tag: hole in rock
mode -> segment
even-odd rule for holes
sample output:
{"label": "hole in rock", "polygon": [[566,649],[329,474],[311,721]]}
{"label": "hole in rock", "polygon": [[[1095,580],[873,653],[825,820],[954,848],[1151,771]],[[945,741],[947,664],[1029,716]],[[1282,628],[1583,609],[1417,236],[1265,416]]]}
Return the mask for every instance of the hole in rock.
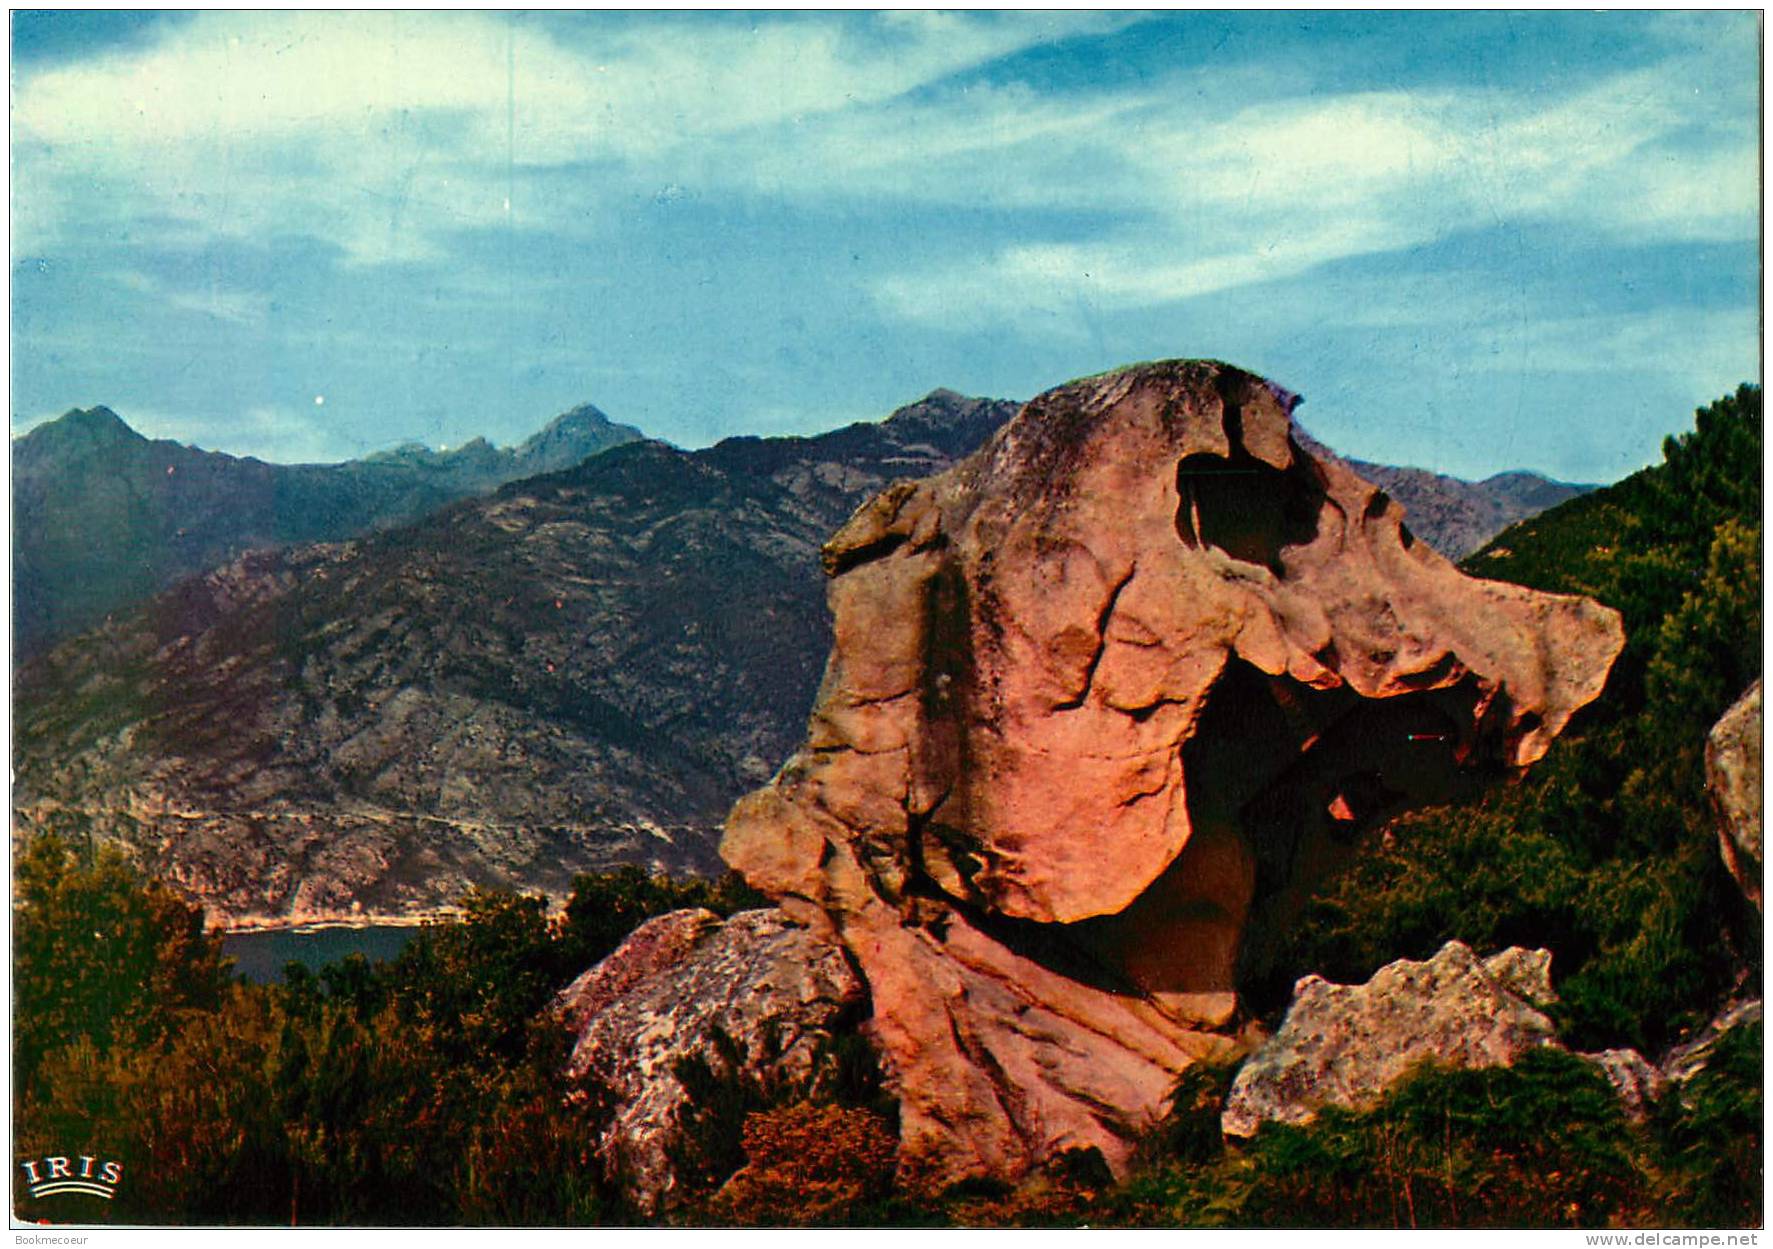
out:
{"label": "hole in rock", "polygon": [[1230,457],[1207,453],[1190,454],[1178,463],[1176,480],[1179,502],[1176,518],[1177,533],[1188,546],[1210,545],[1243,562],[1261,565],[1280,575],[1282,550],[1310,543],[1316,536],[1325,495],[1313,469],[1297,448],[1292,466],[1280,471],[1249,454],[1234,438]]}

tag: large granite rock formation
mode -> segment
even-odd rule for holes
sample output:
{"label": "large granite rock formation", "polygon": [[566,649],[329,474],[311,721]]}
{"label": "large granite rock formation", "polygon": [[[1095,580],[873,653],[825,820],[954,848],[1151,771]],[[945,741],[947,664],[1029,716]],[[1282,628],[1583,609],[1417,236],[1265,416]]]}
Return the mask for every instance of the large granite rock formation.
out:
{"label": "large granite rock formation", "polygon": [[862,1010],[865,991],[839,948],[789,922],[776,910],[745,911],[724,922],[707,910],[692,909],[662,915],[637,928],[618,949],[563,990],[554,1008],[578,1036],[569,1064],[571,1075],[592,1077],[614,1101],[614,1118],[598,1149],[609,1176],[642,1211],[656,1212],[669,1201],[678,1182],[678,1154],[693,1096],[678,1072],[685,1058],[708,1062],[712,1075],[768,1093],[816,1091],[824,1045],[835,1030]]}
{"label": "large granite rock formation", "polygon": [[1068,1148],[1098,1148],[1118,1168],[1187,1065],[1232,1047],[1237,963],[1252,909],[1276,916],[1372,822],[1409,803],[1449,796],[1462,773],[1515,769],[1537,760],[1574,711],[1598,695],[1623,641],[1618,615],[1589,601],[1470,579],[1410,535],[1395,504],[1341,463],[1313,460],[1294,435],[1291,395],[1247,373],[1212,362],[1166,362],[1076,382],[1037,398],[970,458],[932,479],[895,484],[863,507],[824,549],[836,638],[806,742],[772,782],[733,808],[721,853],[793,918],[845,944],[869,981],[874,1023],[902,1103],[901,1179],[932,1186],[982,1174],[1013,1178]]}
{"label": "large granite rock formation", "polygon": [[1705,754],[1708,788],[1719,823],[1720,850],[1729,871],[1758,912],[1762,908],[1763,834],[1762,683],[1758,678],[1744,695],[1722,716],[1707,738]]}

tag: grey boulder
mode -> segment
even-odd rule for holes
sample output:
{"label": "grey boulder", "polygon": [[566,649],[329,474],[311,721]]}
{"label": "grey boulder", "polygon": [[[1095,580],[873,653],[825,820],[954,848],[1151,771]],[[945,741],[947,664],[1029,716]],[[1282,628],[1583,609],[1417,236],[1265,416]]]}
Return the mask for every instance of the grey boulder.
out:
{"label": "grey boulder", "polygon": [[636,929],[619,948],[561,993],[554,1007],[578,1032],[568,1071],[599,1083],[614,1102],[614,1117],[598,1147],[606,1173],[641,1211],[653,1215],[671,1203],[680,1182],[674,1157],[691,1097],[678,1073],[685,1059],[701,1058],[721,1077],[767,1089],[808,1088],[815,1079],[823,1047],[836,1029],[860,1012],[865,990],[839,948],[795,925],[776,909],[743,912],[724,922],[706,910],[685,910],[658,917]]}
{"label": "grey boulder", "polygon": [[1708,736],[1705,753],[1708,789],[1718,820],[1721,856],[1743,892],[1759,912],[1762,907],[1763,850],[1762,845],[1762,794],[1763,772],[1762,747],[1762,683],[1758,678],[1747,691],[1720,719]]}
{"label": "grey boulder", "polygon": [[1386,1090],[1421,1061],[1468,1069],[1508,1065],[1530,1049],[1556,1044],[1555,1028],[1540,1006],[1553,1000],[1549,951],[1512,948],[1481,960],[1465,944],[1452,940],[1428,961],[1399,960],[1381,969],[1364,985],[1337,985],[1312,974],[1300,979],[1283,1025],[1239,1070],[1223,1112],[1222,1127],[1227,1136],[1251,1137],[1264,1122],[1306,1123],[1327,1105],[1359,1110],[1378,1102]]}

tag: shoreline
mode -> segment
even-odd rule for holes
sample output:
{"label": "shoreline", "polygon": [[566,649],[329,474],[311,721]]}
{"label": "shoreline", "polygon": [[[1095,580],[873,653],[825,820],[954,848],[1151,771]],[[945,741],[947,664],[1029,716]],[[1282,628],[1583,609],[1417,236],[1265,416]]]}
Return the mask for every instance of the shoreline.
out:
{"label": "shoreline", "polygon": [[388,914],[353,914],[306,917],[249,915],[206,919],[205,932],[210,935],[228,936],[280,932],[306,933],[340,929],[349,930],[375,928],[418,928],[430,924],[447,923],[461,918],[462,912],[454,909]]}

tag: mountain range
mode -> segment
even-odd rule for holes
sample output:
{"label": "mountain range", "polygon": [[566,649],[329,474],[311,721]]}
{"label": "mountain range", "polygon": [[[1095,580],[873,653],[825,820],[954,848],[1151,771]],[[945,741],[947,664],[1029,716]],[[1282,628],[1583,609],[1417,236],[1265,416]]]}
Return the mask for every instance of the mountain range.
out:
{"label": "mountain range", "polygon": [[[735,797],[767,780],[800,739],[831,641],[818,550],[857,507],[893,480],[938,473],[982,444],[1019,406],[940,390],[886,418],[807,438],[734,438],[702,451],[681,451],[579,408],[512,453],[475,443],[447,455],[413,447],[344,465],[287,469],[141,439],[108,412],[71,414],[14,444],[37,474],[38,498],[15,519],[15,550],[33,548],[40,601],[74,594],[65,536],[39,532],[47,516],[83,514],[81,488],[99,498],[91,514],[159,519],[139,491],[107,489],[102,446],[116,447],[124,481],[210,466],[208,544],[231,548],[221,562],[28,662],[15,677],[15,829],[122,841],[154,874],[180,885],[224,922],[279,922],[421,912],[450,904],[471,884],[565,892],[574,873],[632,862],[675,872],[717,871],[716,830]],[[1403,505],[1418,536],[1450,554],[1575,488],[1520,473],[1471,484],[1420,471],[1360,465]],[[497,474],[560,456],[607,432],[619,443],[558,470],[492,484]],[[292,527],[336,537],[355,526],[356,537],[232,553]],[[160,524],[128,528],[160,577],[175,557],[152,557]],[[356,499],[341,481],[379,499],[304,513],[291,499]],[[227,526],[229,489],[240,489],[257,529]],[[488,489],[403,523],[430,499]]]}
{"label": "mountain range", "polygon": [[575,872],[635,861],[676,871],[715,871],[714,831],[735,794],[766,780],[799,736],[829,643],[818,547],[858,504],[894,478],[937,472],[984,440],[1017,406],[939,392],[877,424],[859,424],[814,438],[738,438],[696,453],[639,441],[360,540],[245,555],[55,650],[18,673],[15,720],[17,825],[119,840],[223,916],[326,917],[435,908],[475,883],[562,890]]}
{"label": "mountain range", "polygon": [[12,442],[14,655],[24,659],[191,574],[209,570],[250,549],[346,538],[419,517],[454,499],[489,491],[507,481],[554,471],[642,435],[587,405],[569,411],[517,447],[497,449],[481,438],[445,454],[414,444],[344,463],[280,465],[143,437],[107,407],[71,411]]}

